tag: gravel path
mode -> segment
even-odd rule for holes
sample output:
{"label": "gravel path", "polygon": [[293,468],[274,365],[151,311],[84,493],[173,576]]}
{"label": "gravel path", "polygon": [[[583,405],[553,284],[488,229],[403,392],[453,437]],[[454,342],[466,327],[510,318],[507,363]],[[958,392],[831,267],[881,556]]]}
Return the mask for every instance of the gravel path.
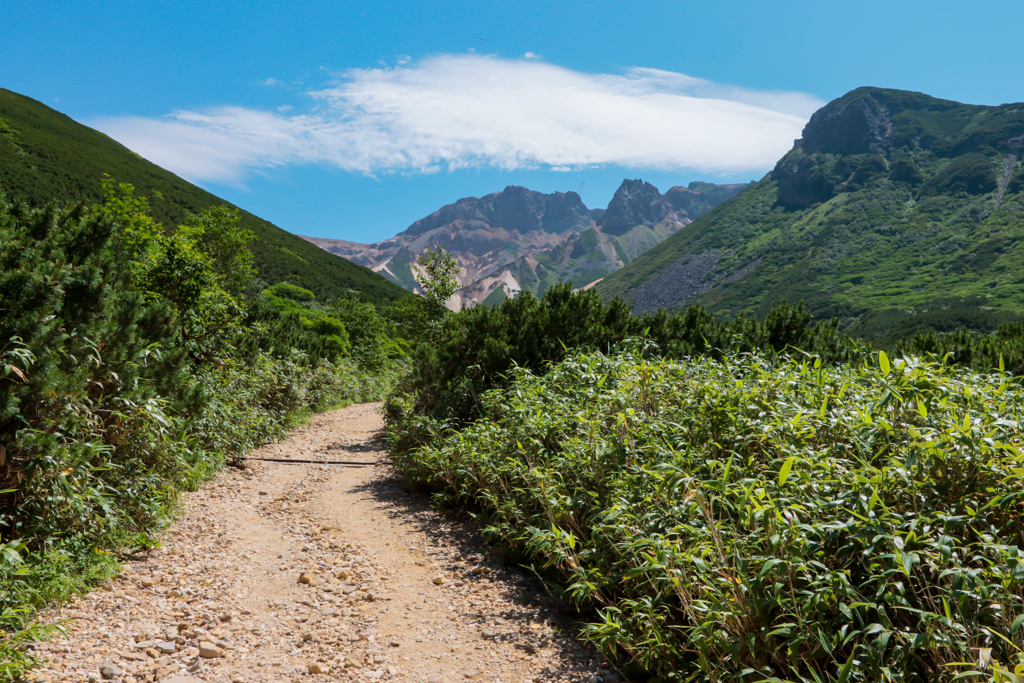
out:
{"label": "gravel path", "polygon": [[382,424],[375,404],[362,404],[320,415],[282,441],[254,451],[252,458],[361,462],[363,466],[251,461],[245,470],[228,469],[196,493],[186,494],[182,517],[164,534],[163,546],[128,563],[118,579],[48,617],[67,620],[70,638],[38,646],[49,659],[46,668],[33,672],[35,681],[115,680],[172,683],[314,680],[527,683],[559,680],[586,683],[615,683],[621,679],[572,638],[575,624],[550,607],[540,584],[523,570],[502,565],[468,525],[450,520],[430,508],[428,497],[408,493],[383,456],[378,431]]}

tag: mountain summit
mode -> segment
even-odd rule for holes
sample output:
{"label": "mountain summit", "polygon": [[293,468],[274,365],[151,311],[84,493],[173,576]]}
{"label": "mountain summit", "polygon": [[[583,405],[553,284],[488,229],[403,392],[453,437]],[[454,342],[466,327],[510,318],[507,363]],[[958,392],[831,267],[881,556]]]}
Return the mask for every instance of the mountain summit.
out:
{"label": "mountain summit", "polygon": [[967,105],[914,92],[862,87],[824,106],[807,123],[800,138],[767,176],[596,285],[603,297],[624,296],[637,312],[699,303],[728,318],[743,313],[762,315],[777,301],[803,302],[819,317],[839,316],[845,331],[866,336],[929,327],[942,330],[962,323],[982,330],[1024,312],[1024,192],[1024,173],[1019,162],[1024,135],[1024,103],[993,106]]}
{"label": "mountain summit", "polygon": [[515,185],[481,198],[469,197],[450,204],[421,219],[391,239],[373,245],[306,236],[309,241],[333,253],[369,267],[410,290],[418,291],[417,257],[428,247],[441,247],[456,256],[460,267],[459,282],[463,285],[450,302],[452,309],[499,301],[525,289],[539,294],[557,283],[570,281],[584,287],[614,272],[719,203],[739,192],[745,185],[718,185],[696,182],[686,187],[674,187],[663,195],[652,185],[641,180],[625,180],[616,192],[607,209],[588,209],[576,192],[541,193]]}

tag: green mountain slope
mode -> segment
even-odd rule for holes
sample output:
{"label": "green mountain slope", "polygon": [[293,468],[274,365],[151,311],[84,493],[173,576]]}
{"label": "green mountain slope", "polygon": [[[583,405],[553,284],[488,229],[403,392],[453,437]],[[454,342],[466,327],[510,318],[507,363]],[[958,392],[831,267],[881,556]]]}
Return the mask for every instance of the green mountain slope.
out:
{"label": "green mountain slope", "polygon": [[[100,199],[102,175],[109,174],[115,181],[131,183],[139,194],[146,197],[155,218],[166,225],[178,225],[191,213],[226,202],[146,160],[108,137],[34,100],[0,88],[0,189],[10,197],[21,196],[31,203],[93,201]],[[320,300],[330,300],[353,290],[360,292],[368,302],[385,303],[407,296],[407,292],[368,269],[333,255],[243,210],[243,224],[257,235],[252,245],[260,278],[271,284],[288,281],[315,292]]]}
{"label": "green mountain slope", "polygon": [[826,105],[812,117],[794,147],[764,179],[709,212],[596,286],[602,297],[624,296],[637,312],[699,303],[728,318],[744,312],[762,316],[778,300],[803,301],[819,317],[839,316],[845,331],[867,337],[964,325],[982,330],[1024,314],[1024,175],[1020,162],[1021,143],[1024,138],[1024,103],[992,107],[961,104],[907,91],[860,88]]}

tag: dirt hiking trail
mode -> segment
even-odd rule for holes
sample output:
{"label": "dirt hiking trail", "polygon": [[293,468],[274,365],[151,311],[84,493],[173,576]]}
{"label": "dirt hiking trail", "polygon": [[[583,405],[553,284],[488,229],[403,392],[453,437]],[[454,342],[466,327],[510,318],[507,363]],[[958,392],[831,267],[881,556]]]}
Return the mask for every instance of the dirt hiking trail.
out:
{"label": "dirt hiking trail", "polygon": [[[198,492],[185,494],[183,515],[164,535],[162,547],[135,557],[111,583],[43,618],[66,619],[70,638],[37,645],[48,664],[30,675],[31,680],[213,683],[303,680],[527,683],[558,680],[585,683],[616,683],[622,679],[571,637],[575,625],[550,606],[539,582],[522,569],[503,565],[469,526],[431,510],[427,496],[409,493],[384,457],[378,404],[361,404],[319,415],[283,440],[252,452],[246,469],[228,468]],[[268,463],[254,458],[318,461],[314,463]],[[316,464],[325,461],[359,462],[358,466]]]}

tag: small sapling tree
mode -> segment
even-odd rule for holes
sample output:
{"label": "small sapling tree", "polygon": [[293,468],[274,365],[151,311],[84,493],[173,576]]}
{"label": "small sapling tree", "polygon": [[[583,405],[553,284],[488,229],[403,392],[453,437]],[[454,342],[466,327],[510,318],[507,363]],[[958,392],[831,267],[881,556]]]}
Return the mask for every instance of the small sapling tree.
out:
{"label": "small sapling tree", "polygon": [[426,249],[420,257],[419,262],[424,271],[420,283],[422,290],[421,294],[412,305],[413,309],[409,317],[417,336],[430,340],[435,340],[439,332],[442,319],[449,313],[446,303],[460,285],[456,277],[459,268],[455,257],[439,247],[431,247]]}

